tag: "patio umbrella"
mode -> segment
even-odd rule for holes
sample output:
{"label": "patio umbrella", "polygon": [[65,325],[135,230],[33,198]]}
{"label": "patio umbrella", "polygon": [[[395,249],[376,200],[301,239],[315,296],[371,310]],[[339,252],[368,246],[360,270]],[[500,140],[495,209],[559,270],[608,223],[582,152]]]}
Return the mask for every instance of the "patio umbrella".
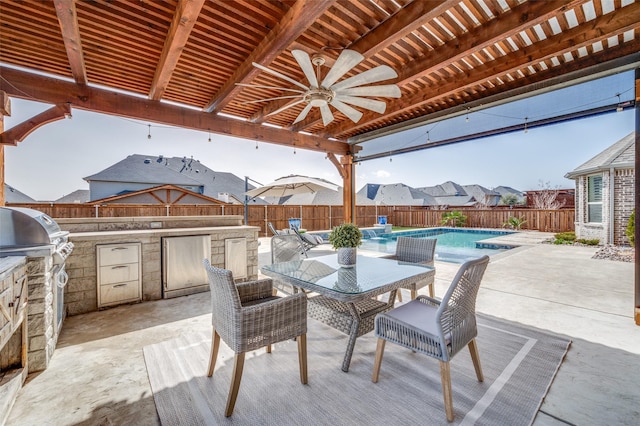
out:
{"label": "patio umbrella", "polygon": [[279,178],[272,182],[264,186],[247,191],[245,194],[251,198],[272,196],[273,197],[284,197],[296,194],[314,192],[328,189],[338,191],[338,186],[332,183],[322,179],[298,175],[290,175],[288,176]]}

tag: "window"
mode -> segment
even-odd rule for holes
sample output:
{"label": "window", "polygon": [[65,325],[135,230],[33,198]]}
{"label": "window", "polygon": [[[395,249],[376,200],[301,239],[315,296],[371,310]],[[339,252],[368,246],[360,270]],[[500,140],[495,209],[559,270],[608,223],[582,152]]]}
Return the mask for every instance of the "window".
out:
{"label": "window", "polygon": [[587,217],[588,222],[593,223],[602,223],[602,175],[593,175],[588,177],[588,182]]}

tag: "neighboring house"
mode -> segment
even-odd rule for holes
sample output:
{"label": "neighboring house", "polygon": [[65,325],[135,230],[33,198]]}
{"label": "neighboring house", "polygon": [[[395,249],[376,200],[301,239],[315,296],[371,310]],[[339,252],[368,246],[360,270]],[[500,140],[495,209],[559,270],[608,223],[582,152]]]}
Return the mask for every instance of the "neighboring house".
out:
{"label": "neighboring house", "polygon": [[496,206],[500,204],[501,194],[493,190],[488,189],[480,185],[474,184],[472,185],[463,185],[463,188],[467,195],[469,195],[473,197],[479,205],[486,206]]}
{"label": "neighboring house", "polygon": [[[227,203],[240,204],[244,203],[245,180],[230,173],[214,171],[193,158],[153,156],[134,154],[98,173],[84,178],[90,185],[90,201],[96,200],[148,189],[163,185],[171,185]],[[257,204],[267,204],[260,199],[256,199],[251,202]],[[254,189],[253,185],[248,185],[248,189]]]}
{"label": "neighboring house", "polygon": [[411,205],[420,206],[431,206],[436,204],[435,198],[423,192],[401,183],[395,184],[367,184],[360,189],[356,194],[373,201],[373,204],[393,206],[398,205],[407,206]]}
{"label": "neighboring house", "polygon": [[4,185],[5,203],[36,203],[39,202],[32,198],[13,187],[5,183]]}
{"label": "neighboring house", "polygon": [[601,244],[614,244],[619,245],[628,244],[625,232],[628,220],[633,210],[635,201],[634,193],[635,165],[635,133],[633,132],[564,176],[576,181],[575,224],[575,230],[577,238],[592,239],[599,239]]}
{"label": "neighboring house", "polygon": [[85,203],[89,201],[89,190],[77,190],[73,192],[58,199],[53,202],[55,203]]}
{"label": "neighboring house", "polygon": [[494,191],[500,194],[501,198],[506,195],[513,195],[517,198],[517,202],[520,204],[525,202],[525,200],[523,192],[517,190],[511,187],[505,186],[499,186],[495,188],[494,187]]}

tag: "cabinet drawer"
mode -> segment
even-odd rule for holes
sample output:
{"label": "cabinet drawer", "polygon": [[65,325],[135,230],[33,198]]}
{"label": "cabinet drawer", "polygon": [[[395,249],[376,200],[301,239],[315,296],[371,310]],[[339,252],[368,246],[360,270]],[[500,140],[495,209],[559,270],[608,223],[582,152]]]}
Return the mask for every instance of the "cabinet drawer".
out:
{"label": "cabinet drawer", "polygon": [[131,301],[140,300],[139,283],[138,281],[131,281],[127,282],[123,282],[115,284],[101,286],[99,290],[100,292],[100,305],[103,306],[116,303],[121,303]]}
{"label": "cabinet drawer", "polygon": [[100,267],[100,285],[110,284],[136,280],[138,279],[139,271],[139,263],[134,263],[132,264],[125,264],[106,266]]}
{"label": "cabinet drawer", "polygon": [[135,263],[139,262],[139,255],[140,245],[136,243],[134,244],[116,244],[105,246],[98,246],[98,261],[100,266],[116,265],[128,263]]}

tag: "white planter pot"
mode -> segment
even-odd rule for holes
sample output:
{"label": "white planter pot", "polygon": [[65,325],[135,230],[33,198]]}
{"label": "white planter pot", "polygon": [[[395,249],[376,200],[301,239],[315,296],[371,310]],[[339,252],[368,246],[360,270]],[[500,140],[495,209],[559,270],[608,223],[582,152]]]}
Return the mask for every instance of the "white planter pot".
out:
{"label": "white planter pot", "polygon": [[340,266],[345,267],[351,267],[356,264],[357,252],[357,247],[342,247],[337,249],[337,261]]}

